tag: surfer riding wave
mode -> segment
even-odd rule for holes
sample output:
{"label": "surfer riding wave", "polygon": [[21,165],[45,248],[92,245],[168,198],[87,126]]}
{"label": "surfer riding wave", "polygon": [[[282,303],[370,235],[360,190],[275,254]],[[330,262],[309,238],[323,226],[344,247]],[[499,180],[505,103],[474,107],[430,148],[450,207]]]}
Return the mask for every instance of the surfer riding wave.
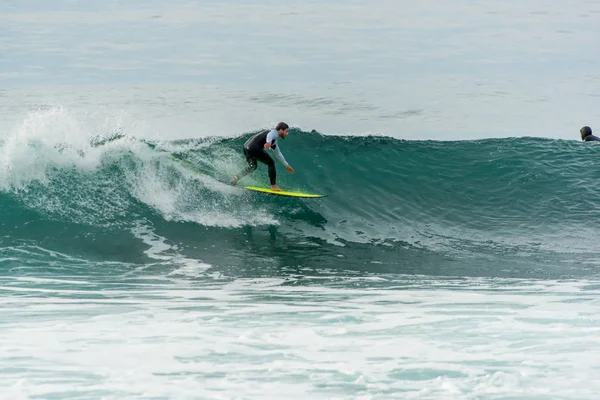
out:
{"label": "surfer riding wave", "polygon": [[260,161],[268,166],[268,173],[272,190],[281,191],[276,182],[276,169],[274,160],[269,155],[266,150],[272,148],[277,157],[286,168],[289,173],[294,173],[294,169],[288,164],[279,147],[277,142],[279,138],[284,139],[289,135],[289,126],[284,122],[280,122],[274,129],[263,131],[253,136],[244,143],[243,152],[246,158],[248,165],[231,180],[231,185],[236,185],[241,178],[257,169],[257,162]]}

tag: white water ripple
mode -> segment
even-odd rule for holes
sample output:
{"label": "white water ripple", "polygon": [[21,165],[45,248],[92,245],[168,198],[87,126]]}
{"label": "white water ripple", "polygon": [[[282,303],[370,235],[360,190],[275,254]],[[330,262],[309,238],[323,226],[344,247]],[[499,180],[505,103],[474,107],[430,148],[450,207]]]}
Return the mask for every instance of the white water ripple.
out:
{"label": "white water ripple", "polygon": [[494,399],[509,396],[592,399],[600,388],[598,361],[600,347],[599,286],[590,286],[589,282],[528,282],[489,280],[449,281],[406,281],[391,277],[386,288],[377,288],[382,282],[365,280],[363,289],[344,288],[337,285],[302,286],[283,279],[244,280],[201,282],[207,265],[200,266],[198,277],[189,274],[191,260],[187,260],[187,273],[147,283],[90,286],[87,281],[75,286],[78,276],[43,281],[44,291],[36,289],[39,279],[0,279],[0,393],[3,398],[281,398],[345,398]]}

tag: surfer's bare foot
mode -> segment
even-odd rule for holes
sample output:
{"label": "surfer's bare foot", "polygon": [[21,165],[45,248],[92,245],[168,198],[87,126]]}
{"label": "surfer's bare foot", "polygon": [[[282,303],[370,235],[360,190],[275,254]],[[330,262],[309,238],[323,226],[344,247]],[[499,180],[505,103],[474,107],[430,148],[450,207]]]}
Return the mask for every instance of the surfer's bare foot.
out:
{"label": "surfer's bare foot", "polygon": [[282,189],[278,187],[280,186],[276,185],[271,185],[271,189],[275,191],[282,191]]}
{"label": "surfer's bare foot", "polygon": [[238,179],[239,178],[235,177],[231,180],[230,184],[234,186],[237,184],[238,180]]}

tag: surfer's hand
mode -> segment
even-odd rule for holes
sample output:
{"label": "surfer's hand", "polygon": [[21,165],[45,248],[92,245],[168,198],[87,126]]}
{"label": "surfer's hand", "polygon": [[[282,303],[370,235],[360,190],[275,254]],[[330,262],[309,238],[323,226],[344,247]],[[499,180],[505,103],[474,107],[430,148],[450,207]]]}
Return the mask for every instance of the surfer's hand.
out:
{"label": "surfer's hand", "polygon": [[271,148],[271,144],[267,142],[267,143],[264,144],[264,148],[269,149]]}
{"label": "surfer's hand", "polygon": [[286,168],[288,172],[293,174],[294,173],[294,169],[289,165],[287,166],[286,167]]}

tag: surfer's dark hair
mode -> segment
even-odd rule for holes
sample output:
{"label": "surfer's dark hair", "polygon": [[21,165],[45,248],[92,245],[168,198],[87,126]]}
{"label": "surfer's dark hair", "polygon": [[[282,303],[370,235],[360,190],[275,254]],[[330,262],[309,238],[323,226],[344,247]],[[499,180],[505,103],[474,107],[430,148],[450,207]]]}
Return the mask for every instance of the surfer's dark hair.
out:
{"label": "surfer's dark hair", "polygon": [[275,129],[276,131],[289,129],[289,125],[284,122],[279,122],[281,123],[278,123]]}

